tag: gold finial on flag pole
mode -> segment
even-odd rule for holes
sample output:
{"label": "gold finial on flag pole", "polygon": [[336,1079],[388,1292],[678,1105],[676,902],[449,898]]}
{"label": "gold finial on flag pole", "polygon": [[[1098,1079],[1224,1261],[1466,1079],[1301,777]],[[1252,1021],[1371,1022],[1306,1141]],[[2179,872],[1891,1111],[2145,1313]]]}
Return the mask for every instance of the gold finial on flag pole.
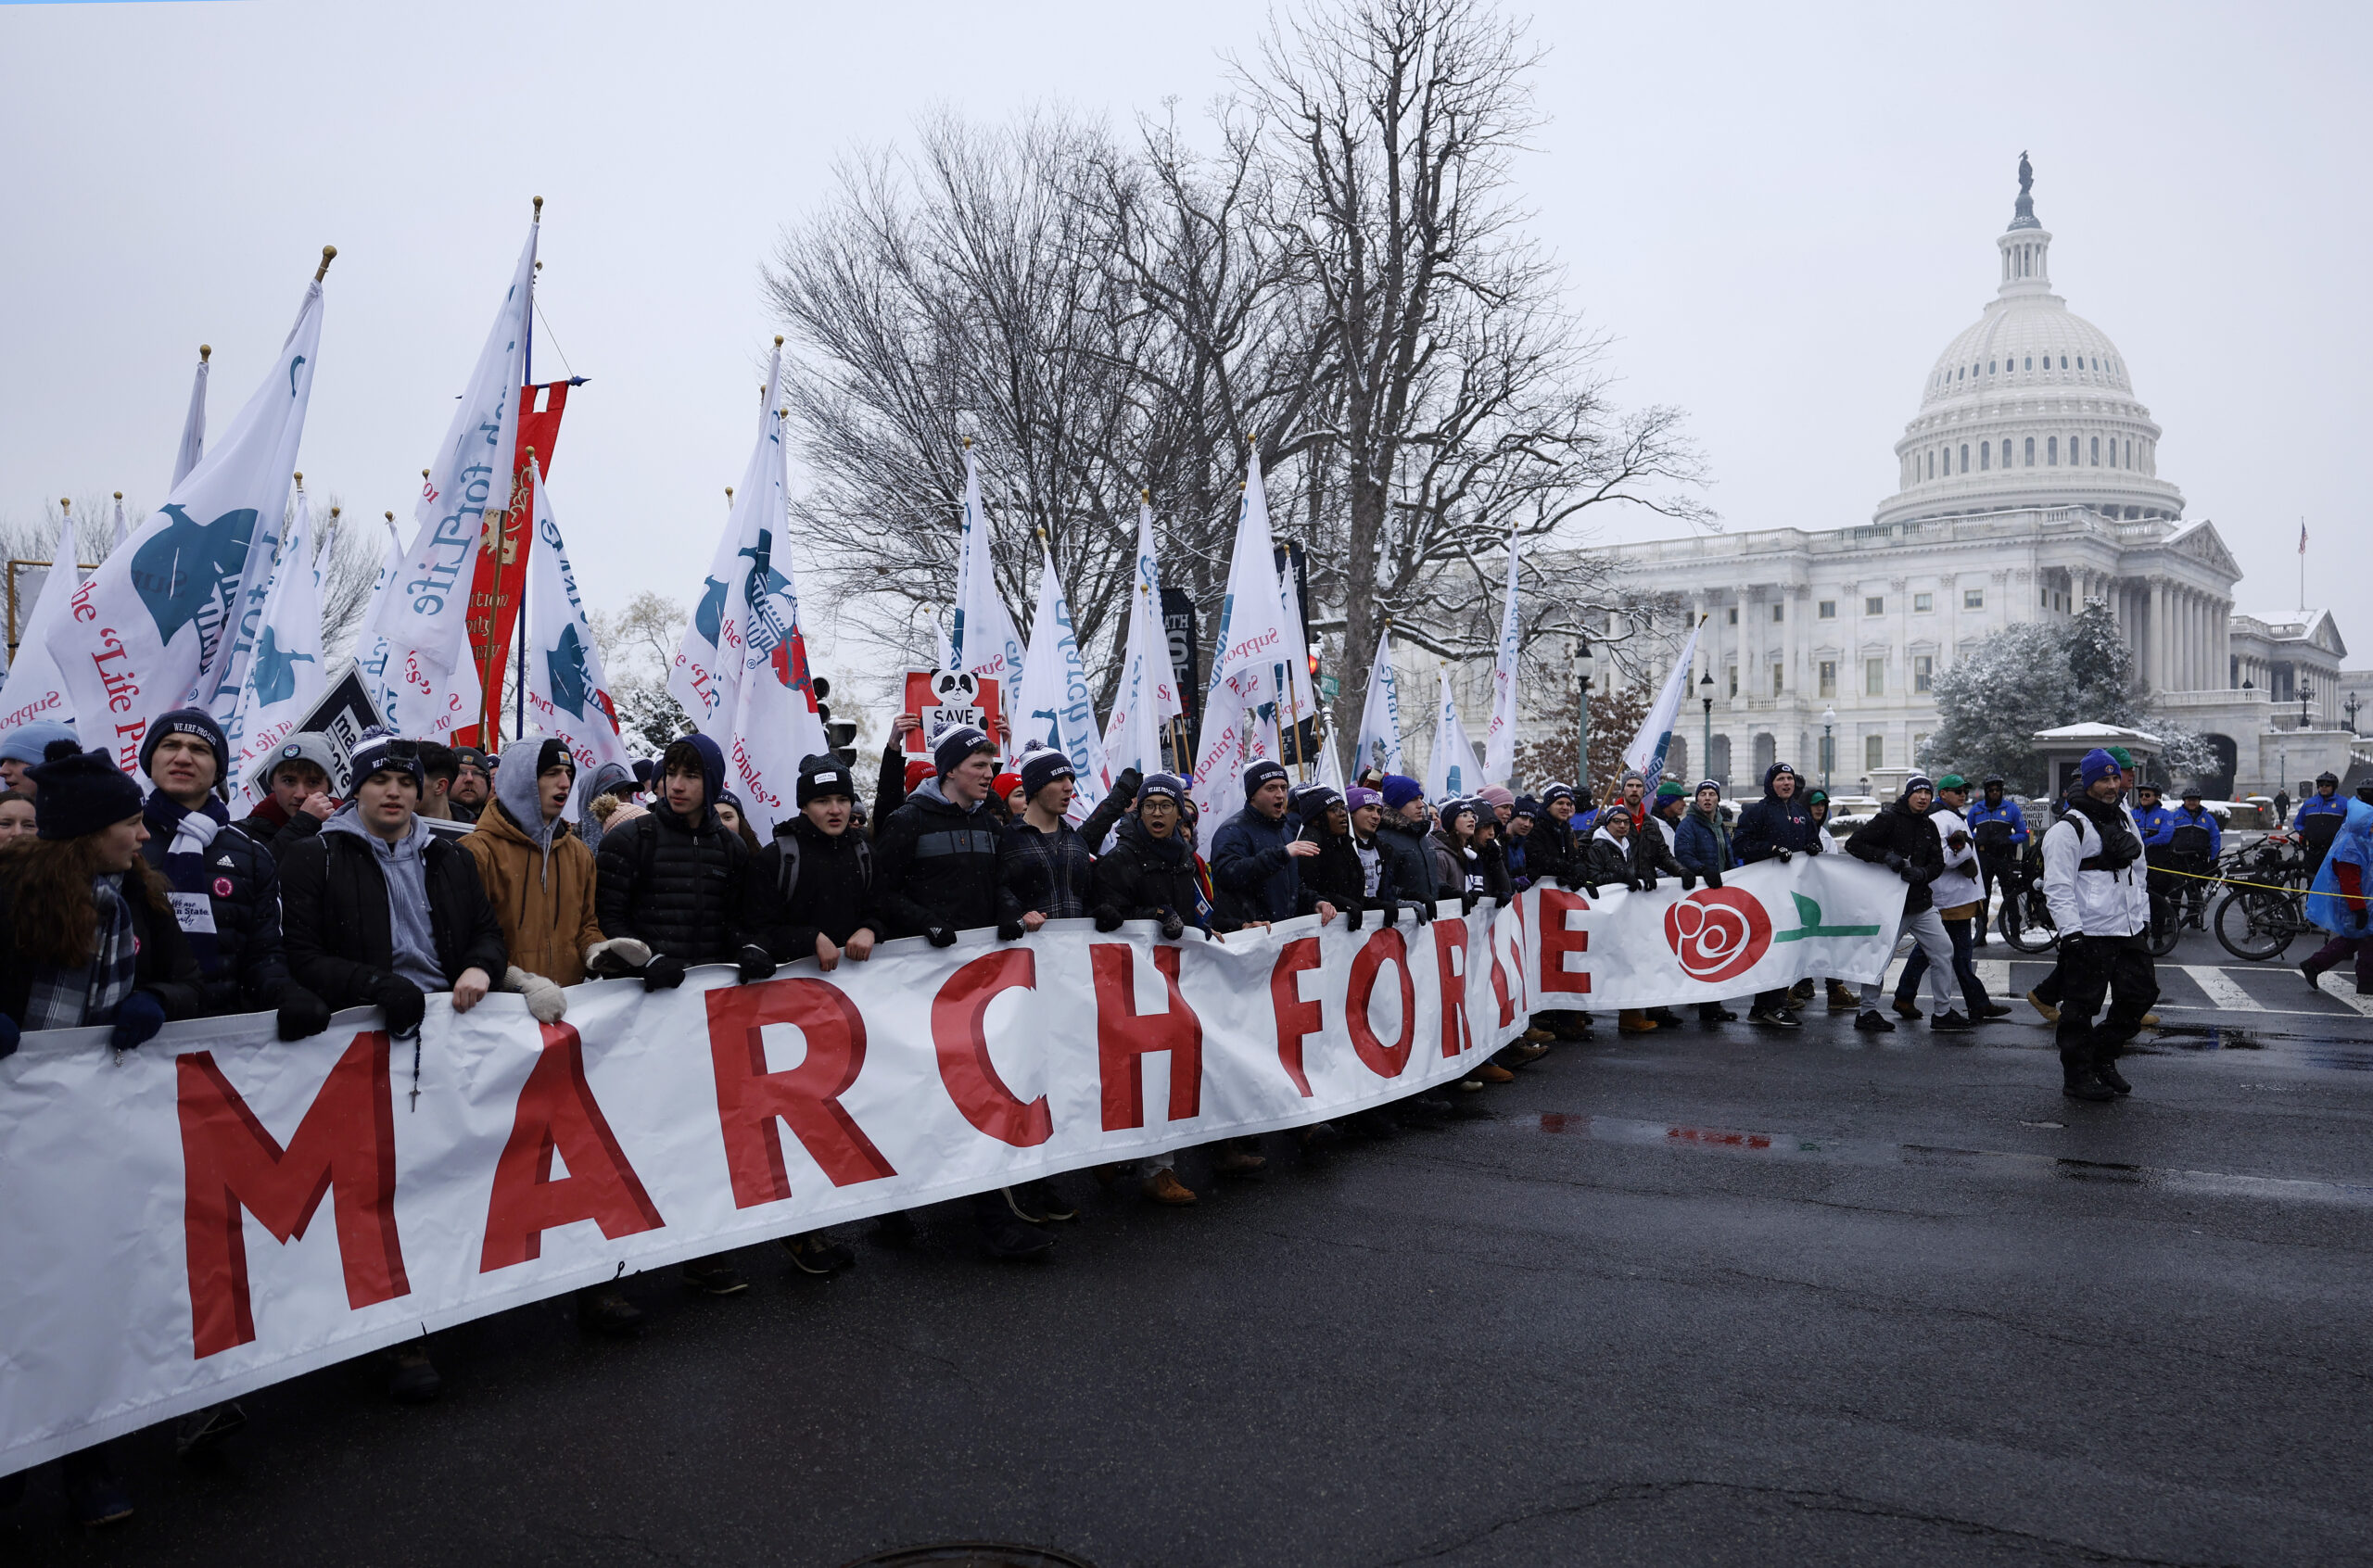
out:
{"label": "gold finial on flag pole", "polygon": [[324,280],[329,266],[337,254],[336,247],[331,245],[324,245],[322,250],[321,260],[313,281],[318,284]]}

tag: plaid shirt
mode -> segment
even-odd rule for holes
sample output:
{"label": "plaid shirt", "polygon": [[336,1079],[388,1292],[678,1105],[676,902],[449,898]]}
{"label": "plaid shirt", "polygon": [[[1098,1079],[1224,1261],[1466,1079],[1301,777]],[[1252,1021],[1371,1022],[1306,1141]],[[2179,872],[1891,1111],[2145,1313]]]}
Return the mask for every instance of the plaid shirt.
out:
{"label": "plaid shirt", "polygon": [[94,879],[93,896],[97,914],[97,930],[92,963],[73,970],[37,966],[32,977],[22,1026],[24,1031],[81,1027],[112,1022],[117,1008],[134,987],[138,952],[131,913],[112,878],[101,876]]}
{"label": "plaid shirt", "polygon": [[1049,918],[1078,917],[1087,916],[1094,857],[1083,837],[1066,822],[1053,833],[1044,833],[1019,820],[1007,828],[1008,861],[1007,884],[1025,911],[1035,910]]}

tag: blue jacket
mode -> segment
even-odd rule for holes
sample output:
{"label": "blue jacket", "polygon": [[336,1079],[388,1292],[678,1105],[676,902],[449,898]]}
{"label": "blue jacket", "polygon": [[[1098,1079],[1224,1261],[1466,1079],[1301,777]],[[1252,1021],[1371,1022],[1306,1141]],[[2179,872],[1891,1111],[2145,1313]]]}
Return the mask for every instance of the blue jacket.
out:
{"label": "blue jacket", "polygon": [[1731,868],[1732,861],[1727,852],[1726,834],[1720,828],[1718,817],[1711,821],[1693,805],[1681,817],[1676,830],[1674,859],[1685,869],[1702,876],[1710,869],[1717,872]]}
{"label": "blue jacket", "polygon": [[1213,839],[1211,868],[1224,925],[1232,928],[1254,921],[1280,921],[1293,917],[1299,911],[1301,890],[1298,866],[1285,847],[1299,837],[1302,824],[1291,812],[1273,822],[1248,804],[1221,827]]}
{"label": "blue jacket", "polygon": [[2208,836],[2207,854],[2213,859],[2221,854],[2221,828],[2214,815],[2203,806],[2196,816],[2188,810],[2180,807],[2167,814],[2170,819],[2168,826],[2171,844],[2176,828],[2204,827]]}
{"label": "blue jacket", "polygon": [[2297,807],[2293,819],[2293,826],[2312,816],[2328,814],[2344,817],[2348,807],[2348,797],[2336,794],[2329,799],[2317,793],[2306,797]]}
{"label": "blue jacket", "polygon": [[[2360,802],[2348,804],[2342,827],[2316,873],[2307,903],[2307,917],[2316,926],[2338,936],[2360,938],[2373,932],[2364,891],[2373,891],[2373,804]],[[2348,879],[2361,891],[2353,901],[2341,878],[2341,866],[2354,868]]]}
{"label": "blue jacket", "polygon": [[1819,828],[1813,824],[1801,778],[1796,792],[1783,802],[1771,789],[1781,767],[1776,762],[1764,775],[1764,797],[1744,809],[1732,835],[1732,847],[1739,865],[1771,859],[1783,849],[1793,853],[1818,854],[1822,846]]}
{"label": "blue jacket", "polygon": [[2008,844],[2023,845],[2028,841],[2028,831],[2021,805],[2006,795],[1999,808],[1986,806],[1982,795],[1973,799],[1964,817],[1973,837],[1983,847],[1988,835],[1981,835],[1978,831],[1980,825],[1990,822],[2007,823],[2011,830]]}
{"label": "blue jacket", "polygon": [[2146,849],[2167,847],[2175,825],[2176,813],[2162,803],[2149,808],[2135,808],[2132,815]]}

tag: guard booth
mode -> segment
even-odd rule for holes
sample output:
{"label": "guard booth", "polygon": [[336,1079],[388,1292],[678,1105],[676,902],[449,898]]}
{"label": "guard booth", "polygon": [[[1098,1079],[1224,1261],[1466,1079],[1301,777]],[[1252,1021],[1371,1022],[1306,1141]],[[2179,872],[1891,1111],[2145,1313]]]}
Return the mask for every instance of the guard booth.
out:
{"label": "guard booth", "polygon": [[2161,738],[2147,732],[2105,724],[2085,723],[2037,732],[2032,738],[2033,746],[2045,758],[2048,798],[2057,798],[2077,780],[2082,757],[2094,749],[2124,748],[2131,756],[2143,778],[2165,783],[2155,762],[2165,747]]}

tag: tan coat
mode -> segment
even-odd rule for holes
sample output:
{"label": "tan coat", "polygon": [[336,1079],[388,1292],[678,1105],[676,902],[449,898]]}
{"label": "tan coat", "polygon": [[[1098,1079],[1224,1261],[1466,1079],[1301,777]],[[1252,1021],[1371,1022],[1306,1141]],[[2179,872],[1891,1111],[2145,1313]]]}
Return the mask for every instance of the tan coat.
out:
{"label": "tan coat", "polygon": [[499,920],[511,964],[565,987],[585,980],[585,955],[590,947],[604,940],[595,914],[596,863],[594,855],[564,822],[555,822],[549,855],[491,801],[474,829],[460,841],[475,860],[489,900]]}

